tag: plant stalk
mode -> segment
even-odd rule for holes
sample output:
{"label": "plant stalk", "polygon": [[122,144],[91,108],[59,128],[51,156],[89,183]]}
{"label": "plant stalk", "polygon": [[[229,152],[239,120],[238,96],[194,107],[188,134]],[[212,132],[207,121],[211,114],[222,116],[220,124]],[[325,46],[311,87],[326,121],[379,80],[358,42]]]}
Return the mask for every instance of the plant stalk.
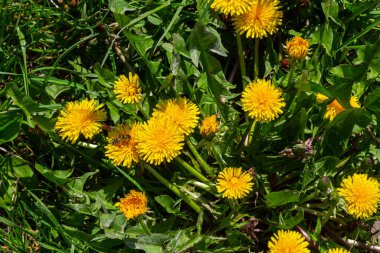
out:
{"label": "plant stalk", "polygon": [[187,137],[186,142],[190,150],[199,164],[203,167],[207,174],[213,177],[215,176],[212,169],[204,160],[195,148],[194,146],[188,138]]}
{"label": "plant stalk", "polygon": [[171,183],[163,177],[152,167],[148,164],[144,163],[146,169],[157,179],[170,190],[179,197],[183,199],[192,209],[198,213],[202,212],[202,211],[201,207],[197,204],[188,196],[179,190],[175,185]]}
{"label": "plant stalk", "polygon": [[146,234],[146,235],[150,236],[151,234],[151,232],[147,225],[144,221],[141,216],[137,218],[139,219],[138,220],[143,229]]}
{"label": "plant stalk", "polygon": [[255,47],[254,64],[254,79],[257,79],[259,76],[259,38],[255,38]]}
{"label": "plant stalk", "polygon": [[192,174],[202,182],[210,186],[212,185],[211,181],[204,176],[198,171],[195,169],[189,164],[185,161],[180,158],[181,157],[177,157],[173,160],[176,162],[189,172]]}
{"label": "plant stalk", "polygon": [[291,82],[292,83],[294,75],[295,70],[295,66],[296,62],[292,60],[290,62],[290,68],[289,75],[288,79],[287,86],[290,86]]}
{"label": "plant stalk", "polygon": [[247,76],[246,71],[245,59],[245,55],[242,46],[241,36],[238,34],[236,34],[237,45],[238,49],[238,54],[240,63],[240,67],[242,80],[243,87],[245,87],[246,83],[245,78]]}
{"label": "plant stalk", "polygon": [[149,115],[148,115],[142,106],[143,105],[139,102],[137,103],[136,103],[139,110],[143,115],[146,120],[150,119],[149,118]]}

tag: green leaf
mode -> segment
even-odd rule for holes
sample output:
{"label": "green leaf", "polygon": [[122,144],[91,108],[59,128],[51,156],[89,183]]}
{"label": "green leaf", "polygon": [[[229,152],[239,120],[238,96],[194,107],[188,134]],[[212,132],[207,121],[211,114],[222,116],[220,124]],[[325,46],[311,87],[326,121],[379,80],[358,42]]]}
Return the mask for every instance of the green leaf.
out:
{"label": "green leaf", "polygon": [[54,183],[58,185],[62,185],[69,181],[69,179],[68,179],[73,172],[74,169],[64,170],[52,170],[45,166],[37,163],[35,165],[35,169],[42,174],[45,178]]}
{"label": "green leaf", "polygon": [[124,14],[126,10],[127,11],[132,11],[136,9],[131,3],[130,1],[124,0],[110,0],[109,3],[109,7],[111,11],[120,14]]}
{"label": "green leaf", "polygon": [[266,195],[265,198],[267,201],[268,208],[269,207],[275,207],[283,205],[290,203],[299,202],[299,193],[298,191],[284,190],[285,191],[273,192],[272,192]]}
{"label": "green leaf", "polygon": [[363,127],[369,124],[370,120],[365,114],[364,110],[352,109],[348,109],[338,114],[326,129],[322,139],[323,154],[327,155],[331,154],[336,156],[340,156],[342,152],[346,150],[349,139],[352,134],[353,128],[355,124]]}
{"label": "green leaf", "polygon": [[311,39],[311,44],[321,44],[326,50],[327,54],[331,56],[331,52],[334,34],[332,29],[329,25],[328,23],[325,23],[318,27],[318,29],[312,34]]}
{"label": "green leaf", "polygon": [[380,116],[380,102],[379,104],[380,98],[380,88],[377,88],[371,92],[367,97],[365,100],[364,105],[364,107],[370,111],[372,113],[378,116],[379,114]]}
{"label": "green leaf", "polygon": [[177,202],[169,196],[167,195],[159,195],[161,196],[156,196],[155,199],[168,213],[172,213],[175,214],[179,212],[179,209],[178,202]]}
{"label": "green leaf", "polygon": [[362,46],[357,52],[357,57],[354,61],[355,64],[361,64],[363,63],[366,68],[367,69],[368,69],[367,75],[367,79],[372,79],[377,78],[380,74],[380,40],[378,40],[376,44]]}
{"label": "green leaf", "polygon": [[97,62],[94,66],[94,71],[96,74],[98,78],[98,82],[104,86],[108,88],[112,88],[113,86],[108,83],[113,83],[115,80],[115,76],[113,72],[106,68],[101,68],[100,64],[98,63]]}
{"label": "green leaf", "polygon": [[22,116],[20,113],[14,112],[9,112],[5,113],[1,113],[0,116],[0,144],[1,144],[14,140],[19,134],[21,126],[22,120]]}
{"label": "green leaf", "polygon": [[50,96],[54,99],[56,99],[61,93],[70,89],[70,86],[66,86],[54,84],[52,85],[46,86],[45,89],[48,95]]}

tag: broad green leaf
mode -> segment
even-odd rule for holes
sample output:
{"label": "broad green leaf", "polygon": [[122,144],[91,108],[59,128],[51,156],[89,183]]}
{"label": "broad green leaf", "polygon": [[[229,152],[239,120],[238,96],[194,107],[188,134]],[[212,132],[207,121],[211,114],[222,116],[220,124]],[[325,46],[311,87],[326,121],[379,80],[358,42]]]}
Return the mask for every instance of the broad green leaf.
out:
{"label": "broad green leaf", "polygon": [[49,168],[43,165],[36,163],[35,165],[35,169],[42,174],[45,178],[54,183],[58,185],[62,185],[69,181],[69,179],[68,179],[72,173],[73,173],[74,169],[64,170],[52,170]]}
{"label": "broad green leaf", "polygon": [[167,195],[159,195],[161,196],[156,196],[155,199],[168,213],[172,213],[175,214],[179,212],[179,209],[178,202],[177,202],[169,196]]}
{"label": "broad green leaf", "polygon": [[14,140],[19,134],[21,127],[22,120],[22,116],[20,113],[14,112],[8,112],[4,113],[0,113],[0,143],[1,144]]}
{"label": "broad green leaf", "polygon": [[272,192],[266,195],[265,198],[267,202],[268,207],[272,207],[271,208],[291,203],[299,202],[299,193],[298,191],[284,190],[285,191],[273,192]]}

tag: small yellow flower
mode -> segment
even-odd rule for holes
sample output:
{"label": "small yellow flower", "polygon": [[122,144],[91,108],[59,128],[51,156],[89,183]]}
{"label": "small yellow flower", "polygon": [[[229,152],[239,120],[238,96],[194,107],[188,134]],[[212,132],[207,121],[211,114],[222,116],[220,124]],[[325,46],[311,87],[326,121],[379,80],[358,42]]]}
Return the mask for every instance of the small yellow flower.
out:
{"label": "small yellow flower", "polygon": [[201,126],[200,127],[200,131],[201,135],[205,137],[207,136],[211,136],[217,132],[218,130],[218,123],[216,117],[216,115],[210,115],[212,116],[207,116],[202,122]]}
{"label": "small yellow flower", "polygon": [[287,231],[281,230],[272,236],[268,244],[269,252],[270,253],[310,253],[310,250],[306,247],[308,247],[308,243],[303,236],[299,232],[293,231]]}
{"label": "small yellow flower", "polygon": [[139,123],[133,123],[131,127],[129,127],[126,125],[118,125],[109,133],[109,137],[107,139],[109,143],[105,147],[106,150],[105,155],[112,160],[113,163],[118,166],[121,165],[129,168],[132,166],[132,162],[139,162],[139,156],[137,150],[137,144],[136,137],[138,130],[140,126]]}
{"label": "small yellow flower", "polygon": [[158,104],[156,109],[154,111],[152,117],[164,118],[164,117],[174,122],[175,125],[181,130],[182,130],[185,135],[188,135],[194,131],[194,129],[198,123],[199,117],[199,110],[197,106],[186,98],[180,98],[176,99],[170,99]]}
{"label": "small yellow flower", "polygon": [[258,121],[262,121],[267,122],[271,121],[279,117],[279,115],[283,112],[282,108],[286,105],[283,98],[281,98],[282,94],[281,90],[277,89],[271,82],[263,79],[258,79],[254,81],[247,85],[242,94],[242,102],[243,110],[248,113],[250,117]]}
{"label": "small yellow flower", "polygon": [[114,205],[119,207],[121,212],[123,213],[127,220],[133,219],[137,217],[142,214],[146,213],[148,209],[147,208],[147,198],[145,194],[146,193],[136,191],[131,189],[130,193],[125,195],[125,197],[120,199],[120,202],[119,202]]}
{"label": "small yellow flower", "polygon": [[122,102],[123,103],[138,103],[140,100],[142,95],[141,94],[141,89],[139,83],[139,78],[137,74],[133,74],[130,71],[128,79],[125,75],[121,75],[117,81],[115,81],[114,92],[116,96],[116,98]]}
{"label": "small yellow flower", "polygon": [[[345,109],[342,105],[341,106],[337,100],[334,100],[334,101],[327,105],[327,108],[325,113],[324,118],[328,119],[331,121],[341,112],[345,110]],[[360,108],[360,105],[358,101],[358,98],[354,96],[353,95],[350,99],[350,105],[354,108]]]}
{"label": "small yellow flower", "polygon": [[152,117],[148,122],[142,125],[137,134],[136,141],[137,139],[137,149],[141,158],[149,163],[157,165],[161,164],[165,161],[169,162],[173,159],[180,154],[184,144],[184,135],[182,131],[173,122],[164,117]]}
{"label": "small yellow flower", "polygon": [[59,135],[63,138],[75,143],[81,134],[83,134],[85,138],[90,139],[96,134],[100,132],[102,126],[101,121],[105,121],[107,117],[106,113],[103,108],[103,103],[97,106],[95,100],[84,100],[82,101],[68,102],[68,103],[61,112],[56,123],[54,128],[59,131]]}
{"label": "small yellow flower", "polygon": [[218,192],[221,193],[223,197],[236,199],[246,197],[252,189],[253,183],[252,184],[253,177],[247,172],[242,172],[242,168],[238,168],[226,167],[223,171],[219,173],[216,187]]}
{"label": "small yellow flower", "polygon": [[350,253],[349,251],[342,248],[336,248],[332,249],[329,249],[327,253]]}
{"label": "small yellow flower", "polygon": [[343,197],[347,206],[347,212],[353,216],[358,219],[363,218],[368,218],[372,216],[377,210],[378,204],[380,201],[380,185],[377,179],[369,177],[365,174],[356,174],[356,172],[353,176],[349,176],[341,181],[341,188],[338,188],[339,195]]}
{"label": "small yellow flower", "polygon": [[252,4],[252,0],[214,0],[212,4],[211,3],[211,8],[215,10],[215,11],[219,11],[226,15],[238,15],[243,14],[250,10]]}
{"label": "small yellow flower", "polygon": [[270,1],[266,0],[255,0],[257,1],[252,1],[252,5],[249,11],[241,15],[237,16],[233,19],[234,26],[237,33],[241,35],[245,33],[247,38],[262,38],[272,34],[276,32],[278,28],[282,23],[282,13],[279,9],[279,1],[277,0]]}
{"label": "small yellow flower", "polygon": [[295,60],[301,60],[305,58],[307,54],[309,46],[309,42],[301,37],[297,36],[296,36],[286,43],[286,47],[289,57]]}
{"label": "small yellow flower", "polygon": [[322,103],[329,99],[330,98],[320,93],[319,92],[316,96],[316,99],[318,103]]}

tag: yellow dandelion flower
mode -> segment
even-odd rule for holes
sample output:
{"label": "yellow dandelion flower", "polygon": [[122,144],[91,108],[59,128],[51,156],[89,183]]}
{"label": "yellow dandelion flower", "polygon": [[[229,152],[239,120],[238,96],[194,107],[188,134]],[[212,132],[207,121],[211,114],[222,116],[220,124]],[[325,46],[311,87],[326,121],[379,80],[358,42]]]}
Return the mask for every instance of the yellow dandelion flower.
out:
{"label": "yellow dandelion flower", "polygon": [[253,183],[251,182],[253,178],[248,172],[242,172],[242,168],[238,168],[226,167],[223,171],[219,173],[216,187],[218,192],[222,194],[223,197],[230,198],[236,198],[234,199],[242,198],[249,194],[252,189]]}
{"label": "yellow dandelion flower", "polygon": [[226,15],[238,15],[243,14],[249,11],[251,7],[252,3],[252,0],[214,0],[212,4],[211,3],[211,8],[215,10],[215,11],[219,11]]}
{"label": "yellow dandelion flower", "polygon": [[351,253],[347,250],[342,248],[336,248],[332,249],[329,249],[327,253]]}
{"label": "yellow dandelion flower", "polygon": [[120,199],[120,202],[116,203],[115,206],[118,206],[121,212],[123,213],[127,220],[133,219],[137,217],[142,214],[146,213],[148,209],[147,208],[147,198],[145,194],[146,193],[136,191],[131,189],[130,193],[125,195],[125,197]]}
{"label": "yellow dandelion flower", "polygon": [[283,112],[282,108],[286,105],[283,98],[281,98],[282,92],[278,89],[269,81],[262,79],[257,79],[246,86],[242,94],[242,102],[243,110],[248,113],[249,116],[256,120],[261,121],[268,122],[273,120],[279,117],[279,115]]}
{"label": "yellow dandelion flower", "polygon": [[202,123],[200,127],[200,132],[202,136],[207,137],[205,136],[210,136],[216,133],[218,129],[218,121],[217,123],[216,115],[210,115],[212,116],[207,116],[202,122]]}
{"label": "yellow dandelion flower", "polygon": [[137,144],[136,137],[140,124],[138,123],[133,123],[131,127],[129,127],[126,125],[118,125],[109,133],[109,137],[107,139],[109,143],[105,147],[106,151],[105,153],[106,157],[110,158],[115,165],[121,165],[129,168],[132,166],[132,162],[139,162],[139,156],[137,150]]}
{"label": "yellow dandelion flower", "polygon": [[308,247],[308,243],[302,235],[301,233],[294,231],[287,231],[281,230],[272,236],[268,244],[269,252],[270,253],[310,253],[310,250],[306,247]]}
{"label": "yellow dandelion flower", "polygon": [[185,135],[188,135],[193,132],[198,122],[199,118],[199,110],[197,106],[186,98],[179,98],[177,99],[170,99],[158,104],[157,107],[154,111],[152,116],[160,118],[164,117],[174,122],[175,126],[176,124],[180,130],[182,130]]}
{"label": "yellow dandelion flower", "polygon": [[81,134],[87,139],[91,139],[93,136],[101,131],[102,124],[99,122],[106,120],[107,116],[103,108],[103,103],[97,106],[95,100],[85,100],[79,101],[69,102],[60,113],[60,114],[54,128],[58,131],[59,135],[63,138],[75,143]]}
{"label": "yellow dandelion flower", "polygon": [[354,174],[353,176],[349,176],[341,181],[341,188],[338,188],[338,194],[343,197],[347,206],[347,212],[353,216],[358,219],[363,218],[368,218],[374,214],[377,210],[378,204],[380,201],[380,185],[377,179],[369,177],[365,174]]}
{"label": "yellow dandelion flower", "polygon": [[[328,119],[331,121],[341,112],[345,110],[345,108],[336,100],[334,100],[334,101],[327,105],[327,108],[325,113],[324,118]],[[354,96],[353,95],[350,99],[350,105],[354,108],[360,108],[360,105],[358,101],[358,98]]]}
{"label": "yellow dandelion flower", "polygon": [[262,38],[274,33],[278,30],[278,28],[282,23],[282,13],[279,9],[279,1],[277,0],[270,1],[264,0],[258,0],[252,2],[251,9],[247,12],[241,15],[237,16],[233,19],[234,26],[238,34],[242,35],[242,34],[246,33],[246,38]]}
{"label": "yellow dandelion flower", "polygon": [[133,74],[130,71],[128,79],[125,75],[121,75],[117,81],[115,81],[114,92],[116,96],[116,98],[122,102],[123,103],[138,103],[140,100],[142,95],[141,94],[141,89],[139,83],[139,78],[137,74]]}
{"label": "yellow dandelion flower", "polygon": [[286,43],[286,47],[289,57],[295,60],[301,60],[305,58],[308,52],[309,44],[309,42],[301,37],[297,36],[296,36]]}
{"label": "yellow dandelion flower", "polygon": [[137,149],[139,153],[140,157],[149,163],[153,164],[158,165],[165,161],[170,162],[174,158],[179,155],[183,147],[185,138],[183,133],[172,121],[165,118],[156,117],[152,117],[148,122],[142,125],[137,134],[136,141],[137,139]]}
{"label": "yellow dandelion flower", "polygon": [[322,103],[329,99],[330,98],[320,93],[319,92],[316,96],[316,99],[318,103]]}

